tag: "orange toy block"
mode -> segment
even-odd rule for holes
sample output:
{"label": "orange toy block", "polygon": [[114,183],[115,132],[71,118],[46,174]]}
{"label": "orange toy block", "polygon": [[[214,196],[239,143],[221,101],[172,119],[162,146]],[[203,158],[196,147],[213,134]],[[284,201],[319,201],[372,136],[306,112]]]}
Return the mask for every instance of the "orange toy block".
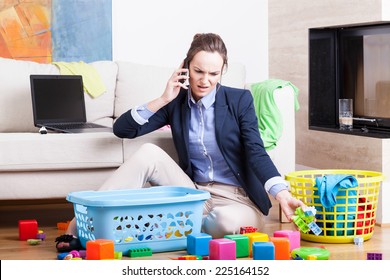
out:
{"label": "orange toy block", "polygon": [[257,232],[253,232],[249,233],[246,233],[242,235],[248,236],[249,240],[249,256],[252,257],[252,246],[253,242],[267,242],[269,241],[269,237],[268,234]]}
{"label": "orange toy block", "polygon": [[275,260],[289,260],[291,259],[290,252],[290,242],[288,238],[286,237],[270,237],[269,240],[270,242],[274,243],[275,249]]}
{"label": "orange toy block", "polygon": [[86,246],[86,259],[89,260],[96,260],[111,259],[115,259],[114,242],[115,241],[103,239],[95,239],[97,240],[93,240],[87,241]]}
{"label": "orange toy block", "polygon": [[70,221],[65,221],[67,222],[58,222],[57,225],[57,229],[60,230],[66,231],[69,225]]}

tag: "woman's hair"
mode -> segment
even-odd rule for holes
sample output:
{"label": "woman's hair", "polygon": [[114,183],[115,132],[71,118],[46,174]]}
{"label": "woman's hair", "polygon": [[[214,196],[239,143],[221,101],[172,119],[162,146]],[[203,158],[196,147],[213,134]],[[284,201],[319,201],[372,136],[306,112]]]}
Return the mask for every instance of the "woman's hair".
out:
{"label": "woman's hair", "polygon": [[220,54],[223,60],[223,66],[227,67],[228,62],[227,55],[227,50],[224,43],[222,39],[219,35],[211,33],[197,33],[194,37],[184,62],[188,68],[188,64],[198,52],[202,51],[211,52],[209,53],[217,52]]}

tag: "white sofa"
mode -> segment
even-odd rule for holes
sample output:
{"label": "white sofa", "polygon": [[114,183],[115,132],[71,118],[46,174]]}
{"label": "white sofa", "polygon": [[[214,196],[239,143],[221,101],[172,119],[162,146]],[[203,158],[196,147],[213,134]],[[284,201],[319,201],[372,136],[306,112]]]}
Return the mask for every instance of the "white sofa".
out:
{"label": "white sofa", "polygon": [[[141,145],[146,142],[154,143],[160,146],[176,159],[176,155],[169,130],[160,130],[133,140],[117,138],[109,132],[74,134],[54,133],[40,134],[33,123],[29,75],[34,74],[59,74],[58,68],[54,65],[0,58],[0,201],[12,200],[65,198],[70,191],[96,190],[112,173],[127,158]],[[104,94],[94,99],[85,92],[87,117],[89,121],[111,126],[116,118],[133,106],[143,103],[161,94],[169,77],[175,68],[144,65],[121,61],[98,61],[91,63],[100,75],[107,89]],[[281,110],[284,122],[284,133],[277,147],[269,153],[282,174],[295,170],[295,127],[293,94],[287,94],[281,90],[275,94],[276,102]],[[239,64],[231,64],[223,79],[225,85],[240,87],[248,86],[245,82],[245,68]]]}

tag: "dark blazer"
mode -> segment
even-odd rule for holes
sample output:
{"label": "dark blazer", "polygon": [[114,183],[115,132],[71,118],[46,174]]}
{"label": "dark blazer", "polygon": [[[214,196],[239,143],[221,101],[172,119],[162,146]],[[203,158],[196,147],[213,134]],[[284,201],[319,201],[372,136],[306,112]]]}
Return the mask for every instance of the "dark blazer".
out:
{"label": "dark blazer", "polygon": [[[216,139],[222,154],[231,170],[252,201],[256,204],[263,214],[268,215],[269,210],[272,206],[264,186],[265,182],[271,178],[280,175],[264,148],[258,129],[258,121],[255,112],[252,94],[247,90],[220,86],[216,94],[215,107],[215,119]],[[182,89],[176,98],[158,111],[144,125],[140,125],[132,118],[130,110],[118,118],[114,124],[114,132],[116,136],[123,138],[134,138],[148,133],[170,124],[174,143],[179,157],[179,165],[192,179],[192,170],[188,151],[190,112],[187,90]]]}

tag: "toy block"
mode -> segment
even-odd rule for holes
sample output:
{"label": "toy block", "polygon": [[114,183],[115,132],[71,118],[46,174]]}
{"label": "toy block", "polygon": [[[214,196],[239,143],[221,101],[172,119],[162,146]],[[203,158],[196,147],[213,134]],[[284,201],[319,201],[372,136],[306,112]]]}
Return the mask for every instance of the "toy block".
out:
{"label": "toy block", "polygon": [[291,251],[296,248],[299,248],[300,246],[300,233],[299,231],[287,230],[278,230],[280,231],[275,231],[273,235],[275,236],[273,237],[285,237],[289,239],[290,243],[290,251]]}
{"label": "toy block", "polygon": [[114,259],[119,260],[121,260],[123,255],[124,254],[120,251],[118,252],[114,252]]}
{"label": "toy block", "polygon": [[40,231],[36,234],[36,239],[45,240],[46,238],[46,234],[44,232]]}
{"label": "toy block", "polygon": [[257,228],[250,226],[243,226],[245,227],[240,227],[240,234],[255,232],[257,231]]}
{"label": "toy block", "polygon": [[239,258],[248,257],[250,252],[249,247],[249,237],[244,235],[225,235],[224,238],[230,239],[236,242],[236,257]]}
{"label": "toy block", "polygon": [[367,253],[367,260],[382,260],[382,253]]}
{"label": "toy block", "polygon": [[313,233],[318,236],[319,235],[322,233],[322,229],[313,221],[312,223],[311,221],[308,225],[308,226]]}
{"label": "toy block", "polygon": [[112,240],[101,239],[97,239],[95,240],[91,240],[87,241],[86,246],[86,259],[89,260],[97,260],[110,259],[114,259],[114,241]]}
{"label": "toy block", "polygon": [[363,244],[364,240],[363,237],[359,236],[358,237],[354,237],[354,243],[355,245],[359,245],[359,246]]}
{"label": "toy block", "polygon": [[269,241],[269,238],[267,234],[258,232],[255,232],[251,233],[247,233],[243,235],[248,236],[249,240],[249,247],[250,253],[249,251],[249,256],[252,257],[252,246],[253,242],[265,242]]}
{"label": "toy block", "polygon": [[236,242],[232,240],[225,238],[222,238],[218,239],[213,239],[209,241],[209,259],[212,260],[235,260],[236,258]]}
{"label": "toy block", "polygon": [[304,222],[304,220],[297,216],[293,216],[292,219],[293,221],[299,229],[301,231],[304,233],[307,233],[310,229],[308,225]]}
{"label": "toy block", "polygon": [[79,250],[80,257],[83,259],[86,259],[86,250]]}
{"label": "toy block", "polygon": [[21,240],[25,241],[29,239],[36,239],[36,238],[38,231],[38,224],[36,220],[19,220],[18,224],[19,228],[19,240]]}
{"label": "toy block", "polygon": [[212,240],[212,236],[208,234],[204,233],[200,233],[196,234],[191,234],[187,235],[187,250],[188,254],[192,255],[196,255],[205,256],[209,255],[209,241]]}
{"label": "toy block", "polygon": [[60,253],[57,255],[57,259],[60,260],[65,260],[65,259],[69,254],[69,252],[62,252],[64,253]]}
{"label": "toy block", "polygon": [[147,257],[151,256],[153,255],[152,250],[153,249],[147,248],[140,248],[136,249],[130,249],[128,254],[130,258]]}
{"label": "toy block", "polygon": [[288,238],[284,237],[270,237],[269,240],[270,241],[274,243],[275,249],[275,259],[278,260],[289,260],[290,258],[290,243]]}
{"label": "toy block", "polygon": [[201,256],[199,257],[200,256],[190,255],[185,255],[187,256],[182,256],[178,257],[178,260],[200,260],[202,257]]}
{"label": "toy block", "polygon": [[57,229],[62,231],[66,231],[69,225],[70,221],[66,221],[68,222],[58,222],[57,225]]}
{"label": "toy block", "polygon": [[40,239],[27,239],[27,243],[30,245],[39,245],[42,240]]}
{"label": "toy block", "polygon": [[253,256],[253,260],[275,260],[275,247],[274,243],[270,242],[255,242],[252,244]]}
{"label": "toy block", "polygon": [[152,256],[152,250],[149,248],[140,248],[136,249],[130,249],[128,253],[128,256],[132,258],[133,257],[141,257]]}

